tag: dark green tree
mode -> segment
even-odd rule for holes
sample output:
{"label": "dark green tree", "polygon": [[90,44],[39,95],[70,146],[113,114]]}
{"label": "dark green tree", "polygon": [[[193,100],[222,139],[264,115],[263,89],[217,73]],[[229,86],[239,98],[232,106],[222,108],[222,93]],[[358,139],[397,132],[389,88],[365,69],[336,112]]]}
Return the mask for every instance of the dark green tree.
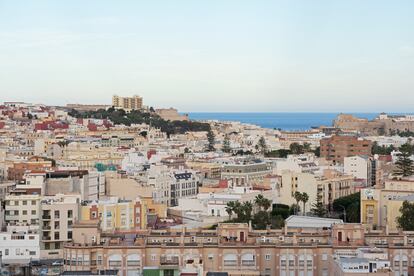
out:
{"label": "dark green tree", "polygon": [[323,203],[322,200],[322,196],[319,194],[318,194],[316,202],[312,204],[312,206],[311,211],[312,215],[319,217],[326,217],[327,212],[326,207]]}
{"label": "dark green tree", "polygon": [[304,193],[301,194],[301,200],[303,204],[303,215],[306,215],[306,203],[307,203],[309,199],[309,195],[308,194],[304,192]]}
{"label": "dark green tree", "polygon": [[271,204],[271,201],[263,196],[264,195],[258,194],[255,199],[255,203],[261,210],[262,211],[266,211],[270,208]]}
{"label": "dark green tree", "polygon": [[260,153],[265,154],[267,151],[267,146],[265,138],[262,136],[259,140],[257,146],[258,151],[260,151]]}
{"label": "dark green tree", "polygon": [[273,229],[279,229],[283,228],[285,224],[285,219],[280,215],[278,215],[271,218],[271,225]]}
{"label": "dark green tree", "polygon": [[396,220],[397,220],[398,226],[404,230],[405,231],[414,231],[414,203],[411,203],[405,200],[399,210],[401,214]]}
{"label": "dark green tree", "polygon": [[412,153],[412,147],[410,144],[406,143],[399,148],[400,153],[398,155],[398,159],[396,163],[395,162],[396,167],[394,171],[394,175],[399,176],[405,177],[410,176],[414,174],[414,170],[413,161],[410,157]]}
{"label": "dark green tree", "polygon": [[292,154],[302,154],[304,153],[304,149],[303,145],[299,145],[301,144],[295,142],[295,143],[290,144],[290,150]]}
{"label": "dark green tree", "polygon": [[[299,208],[299,204],[302,200],[302,193],[301,193],[298,191],[296,191],[293,196],[296,202],[296,207]],[[296,214],[296,216],[299,212],[299,209],[297,209]]]}
{"label": "dark green tree", "polygon": [[253,216],[252,224],[254,229],[261,230],[265,230],[269,224],[270,226],[271,224],[271,218],[269,212],[267,212],[262,210],[258,212]]}
{"label": "dark green tree", "polygon": [[222,151],[226,153],[229,153],[231,151],[230,140],[228,136],[226,135],[224,138],[223,142]]}
{"label": "dark green tree", "polygon": [[334,200],[332,205],[333,211],[337,213],[338,214],[343,214],[343,208],[345,208],[347,216],[347,222],[356,223],[360,223],[360,192],[343,197]]}
{"label": "dark green tree", "polygon": [[207,147],[207,151],[211,151],[209,152],[215,151],[215,136],[212,130],[210,129],[207,133],[207,138],[208,142]]}

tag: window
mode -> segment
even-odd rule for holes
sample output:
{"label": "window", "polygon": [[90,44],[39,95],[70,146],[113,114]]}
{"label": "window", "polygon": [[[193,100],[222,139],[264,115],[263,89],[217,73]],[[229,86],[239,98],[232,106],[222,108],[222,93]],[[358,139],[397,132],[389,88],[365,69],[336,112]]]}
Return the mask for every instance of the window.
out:
{"label": "window", "polygon": [[98,255],[97,258],[97,263],[98,265],[102,265],[102,255]]}
{"label": "window", "polygon": [[59,240],[60,236],[59,232],[55,232],[54,234],[54,238],[55,240]]}
{"label": "window", "polygon": [[23,200],[22,203],[23,205],[27,205],[27,200]]}
{"label": "window", "polygon": [[270,254],[266,254],[265,257],[266,262],[267,261],[271,260],[271,255]]}
{"label": "window", "polygon": [[31,215],[36,215],[36,210],[32,210],[31,213]]}
{"label": "window", "polygon": [[36,255],[36,252],[34,251],[29,251],[29,255],[32,256]]}
{"label": "window", "polygon": [[22,215],[27,215],[27,210],[23,210],[22,213]]}
{"label": "window", "polygon": [[9,249],[5,249],[5,255],[8,256],[9,254]]}
{"label": "window", "polygon": [[73,211],[72,210],[68,210],[67,212],[67,216],[68,218],[72,218],[73,216]]}
{"label": "window", "polygon": [[156,259],[156,255],[152,254],[151,257],[151,261],[155,261]]}
{"label": "window", "polygon": [[31,205],[36,205],[36,200],[32,200],[31,203]]}
{"label": "window", "polygon": [[55,219],[59,219],[60,217],[60,212],[57,210],[55,210],[54,213],[54,217]]}
{"label": "window", "polygon": [[68,231],[67,233],[67,237],[68,239],[72,239],[72,231]]}
{"label": "window", "polygon": [[174,270],[164,270],[164,276],[174,276]]}
{"label": "window", "polygon": [[322,260],[325,261],[328,259],[328,255],[326,254],[322,254]]}

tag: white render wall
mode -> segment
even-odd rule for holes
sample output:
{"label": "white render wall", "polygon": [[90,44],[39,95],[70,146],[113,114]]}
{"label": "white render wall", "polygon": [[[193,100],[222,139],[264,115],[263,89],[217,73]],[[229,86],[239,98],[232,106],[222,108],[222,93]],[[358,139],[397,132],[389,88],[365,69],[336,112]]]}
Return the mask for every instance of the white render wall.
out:
{"label": "white render wall", "polygon": [[0,250],[2,254],[2,259],[3,263],[11,263],[9,264],[18,263],[27,263],[31,260],[39,260],[40,256],[39,234],[18,234],[4,233],[0,233]]}

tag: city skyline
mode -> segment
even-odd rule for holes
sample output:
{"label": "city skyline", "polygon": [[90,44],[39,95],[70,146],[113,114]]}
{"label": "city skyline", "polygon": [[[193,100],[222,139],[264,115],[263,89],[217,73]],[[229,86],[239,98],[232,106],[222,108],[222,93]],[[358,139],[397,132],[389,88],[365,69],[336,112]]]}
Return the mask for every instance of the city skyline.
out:
{"label": "city skyline", "polygon": [[184,112],[411,112],[410,103],[414,101],[414,81],[409,75],[414,69],[414,20],[410,13],[414,5],[411,1],[351,1],[281,2],[215,1],[207,3],[185,1],[173,2],[153,1],[149,3],[123,2],[123,5],[104,1],[80,2],[30,2],[0,1],[0,101],[24,101],[57,105],[71,103],[110,104],[113,93],[128,96],[137,94],[143,97],[146,105],[168,108],[172,106]]}

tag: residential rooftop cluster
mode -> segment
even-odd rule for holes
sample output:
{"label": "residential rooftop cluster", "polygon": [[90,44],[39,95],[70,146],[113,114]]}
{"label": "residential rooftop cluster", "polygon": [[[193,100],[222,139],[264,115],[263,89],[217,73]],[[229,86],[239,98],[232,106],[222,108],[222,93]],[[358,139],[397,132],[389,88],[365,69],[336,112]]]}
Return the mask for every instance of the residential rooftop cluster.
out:
{"label": "residential rooftop cluster", "polygon": [[413,145],[410,136],[414,135],[414,118],[410,115],[392,116],[381,114],[371,121],[342,114],[329,126],[316,127],[306,131],[285,131],[236,122],[211,121],[195,122],[173,108],[164,109],[145,106],[141,96],[126,97],[114,96],[111,105],[69,104],[63,107],[21,102],[4,102],[0,107],[0,264],[2,275],[137,275],[151,276],[260,275],[270,276],[287,275],[414,275],[414,192]]}

